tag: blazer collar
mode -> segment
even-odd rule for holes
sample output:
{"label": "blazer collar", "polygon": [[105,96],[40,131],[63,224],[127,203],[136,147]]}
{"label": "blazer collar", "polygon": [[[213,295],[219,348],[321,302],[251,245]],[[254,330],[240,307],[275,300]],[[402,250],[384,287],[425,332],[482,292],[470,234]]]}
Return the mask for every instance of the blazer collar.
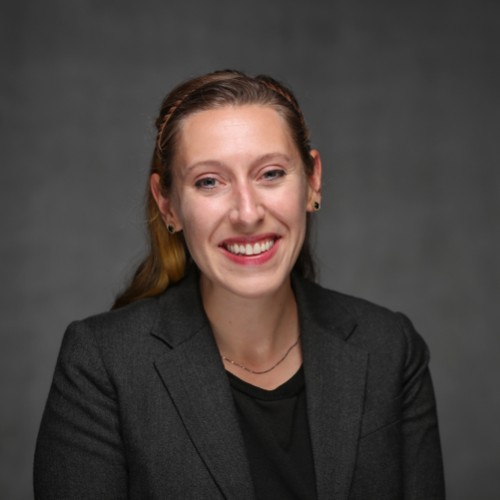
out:
{"label": "blazer collar", "polygon": [[334,292],[327,291],[315,284],[295,277],[293,284],[298,305],[302,342],[308,415],[315,466],[318,500],[330,498],[347,499],[355,466],[358,439],[363,407],[368,356],[366,352],[346,342],[356,328],[356,321],[335,297]]}
{"label": "blazer collar", "polygon": [[199,276],[197,272],[193,271],[184,277],[181,281],[170,286],[166,292],[158,297],[158,314],[151,333],[162,340],[171,348],[175,348],[188,340],[200,330],[209,326],[208,320],[205,314],[200,293],[198,284]]}
{"label": "blazer collar", "polygon": [[[249,466],[229,384],[202,303],[198,285],[198,273],[192,273],[159,298],[159,314],[152,333],[171,348],[156,360],[155,365],[181,417],[192,440],[224,496],[228,498],[254,498]],[[315,466],[318,499],[334,498],[347,499],[355,464],[357,443],[363,406],[365,380],[368,356],[365,352],[349,344],[347,340],[356,327],[355,319],[335,298],[334,294],[297,276],[293,276],[292,283],[298,304],[305,372],[308,415]]]}
{"label": "blazer collar", "polygon": [[198,273],[191,273],[181,282],[175,285],[159,299],[160,311],[152,334],[165,342],[171,349],[155,360],[155,366],[180,416],[193,443],[221,492],[224,498],[253,499],[254,495],[249,466],[229,384],[207,319],[203,309],[198,287]]}
{"label": "blazer collar", "polygon": [[[168,292],[158,296],[158,314],[152,330],[153,335],[161,339],[173,348],[181,344],[197,333],[201,329],[209,325],[208,320],[205,314],[199,289],[199,273],[193,269],[179,282],[169,287]],[[320,326],[327,326],[330,333],[346,340],[356,327],[356,322],[352,315],[332,296],[336,293],[324,289],[315,283],[307,280],[294,273],[292,277],[292,284],[298,305],[301,322],[301,327],[306,328],[310,325]]]}

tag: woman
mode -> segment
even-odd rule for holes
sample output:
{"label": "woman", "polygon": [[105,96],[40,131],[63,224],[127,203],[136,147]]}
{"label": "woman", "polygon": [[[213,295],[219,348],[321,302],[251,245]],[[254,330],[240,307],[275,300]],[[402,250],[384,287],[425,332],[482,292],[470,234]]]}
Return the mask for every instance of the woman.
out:
{"label": "woman", "polygon": [[310,148],[306,126],[296,99],[287,88],[265,75],[253,78],[236,71],[222,71],[195,78],[174,89],[165,99],[156,123],[158,132],[151,168],[147,206],[151,252],[135,273],[131,284],[117,299],[113,311],[71,324],[65,335],[37,443],[35,462],[35,490],[37,498],[100,498],[361,499],[444,498],[439,436],[426,345],[405,317],[359,299],[323,289],[309,280],[315,276],[308,243],[309,216],[321,206],[321,160],[318,152]]}

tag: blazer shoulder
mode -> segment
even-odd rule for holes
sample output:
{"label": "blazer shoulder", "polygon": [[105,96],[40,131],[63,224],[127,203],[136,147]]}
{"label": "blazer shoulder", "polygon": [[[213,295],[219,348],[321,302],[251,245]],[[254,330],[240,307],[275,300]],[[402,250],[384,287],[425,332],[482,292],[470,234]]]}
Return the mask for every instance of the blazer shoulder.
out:
{"label": "blazer shoulder", "polygon": [[101,335],[112,335],[116,333],[122,335],[125,331],[150,330],[158,314],[158,297],[153,297],[134,302],[121,308],[103,312],[80,320],[75,321],[71,324],[76,327],[81,327],[90,329]]}
{"label": "blazer shoulder", "polygon": [[334,290],[326,288],[318,283],[307,280],[298,280],[295,284],[300,300],[306,303],[309,308],[313,309],[315,313],[321,315],[322,311],[325,316],[332,315],[338,317],[343,315],[350,316],[357,321],[366,319],[373,321],[378,319],[388,321],[394,320],[397,313],[387,308],[367,300]]}
{"label": "blazer shoulder", "polygon": [[371,351],[378,351],[390,358],[400,355],[404,363],[410,360],[417,360],[421,363],[427,364],[429,360],[429,350],[425,341],[415,328],[412,322],[405,314],[374,303],[367,300],[340,293],[334,292],[336,299],[355,316],[358,326],[353,335],[353,340],[369,346]]}
{"label": "blazer shoulder", "polygon": [[355,325],[348,340],[351,344],[356,344],[370,351],[375,351],[379,350],[385,352],[392,350],[409,352],[416,350],[421,356],[428,357],[428,351],[426,343],[405,314],[395,311],[362,298],[357,297],[326,288],[316,283],[306,281],[301,287],[301,294],[308,303],[308,308],[314,317],[324,324],[334,324],[343,321],[349,321]]}
{"label": "blazer shoulder", "polygon": [[118,309],[104,312],[71,322],[65,332],[61,348],[62,353],[75,350],[79,346],[96,346],[103,355],[109,354],[111,359],[121,353],[139,351],[141,346],[150,343],[150,334],[158,314],[158,297],[138,301]]}

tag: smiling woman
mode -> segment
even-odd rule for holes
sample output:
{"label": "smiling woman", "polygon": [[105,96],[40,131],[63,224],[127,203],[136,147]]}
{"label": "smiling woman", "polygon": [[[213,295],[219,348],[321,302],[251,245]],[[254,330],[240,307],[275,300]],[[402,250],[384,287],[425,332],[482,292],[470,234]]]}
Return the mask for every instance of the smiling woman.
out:
{"label": "smiling woman", "polygon": [[35,459],[35,498],[245,498],[364,499],[444,498],[440,445],[426,345],[405,316],[316,285],[308,238],[311,214],[320,208],[322,167],[319,153],[310,147],[307,129],[299,105],[290,90],[268,76],[250,77],[238,71],[220,71],[192,79],[175,88],[165,99],[156,123],[158,131],[149,177],[147,206],[150,249],[125,291],[117,299],[113,311],[69,325],[64,339],[39,434]]}

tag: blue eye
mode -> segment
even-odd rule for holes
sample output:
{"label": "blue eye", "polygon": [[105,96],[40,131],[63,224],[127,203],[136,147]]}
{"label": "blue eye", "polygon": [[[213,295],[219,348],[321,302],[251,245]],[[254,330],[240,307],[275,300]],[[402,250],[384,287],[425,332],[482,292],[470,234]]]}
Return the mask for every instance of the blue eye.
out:
{"label": "blue eye", "polygon": [[275,169],[267,171],[263,174],[264,179],[268,180],[272,180],[283,177],[285,175],[285,171],[281,169]]}
{"label": "blue eye", "polygon": [[195,182],[195,186],[198,188],[205,189],[211,189],[215,188],[217,184],[217,180],[215,178],[211,177],[205,177]]}

